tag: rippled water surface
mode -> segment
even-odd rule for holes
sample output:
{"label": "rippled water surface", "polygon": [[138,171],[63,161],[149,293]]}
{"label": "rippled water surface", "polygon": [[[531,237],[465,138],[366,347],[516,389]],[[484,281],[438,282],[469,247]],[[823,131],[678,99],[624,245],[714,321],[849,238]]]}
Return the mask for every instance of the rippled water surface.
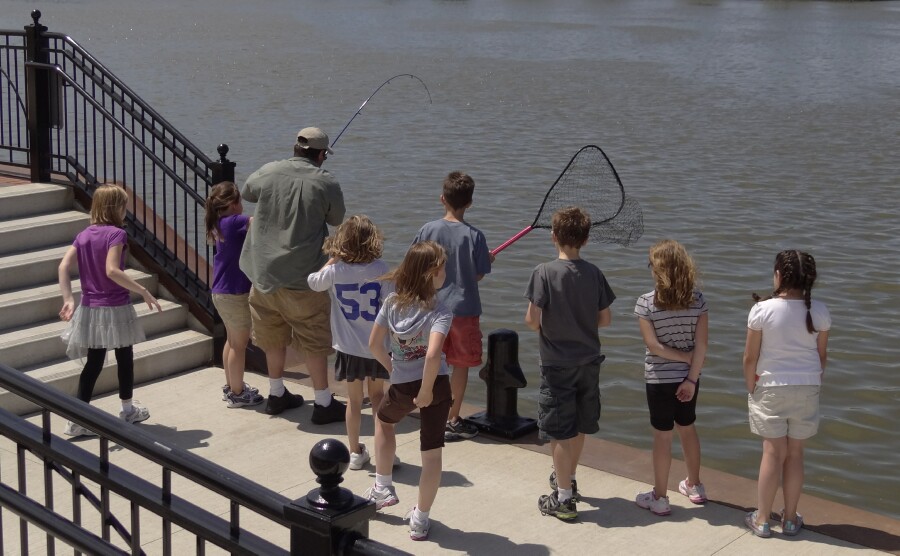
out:
{"label": "rippled water surface", "polygon": [[[642,377],[643,346],[632,311],[635,298],[653,287],[645,262],[648,245],[665,236],[680,240],[696,255],[711,313],[709,354],[698,411],[704,464],[755,478],[761,445],[748,429],[740,363],[751,292],[770,289],[773,255],[784,247],[810,250],[818,261],[817,297],[828,304],[834,320],[826,381],[822,391],[822,426],[807,448],[807,491],[900,518],[898,463],[900,382],[896,331],[900,309],[898,204],[900,124],[900,3],[575,1],[353,1],[223,0],[124,2],[82,0],[39,3],[0,0],[0,28],[22,28],[35,5],[44,12],[43,24],[74,37],[208,154],[221,142],[229,144],[241,180],[264,162],[288,156],[296,130],[318,124],[335,136],[374,88],[396,73],[415,73],[427,83],[434,103],[415,80],[397,79],[373,98],[340,141],[328,166],[342,182],[350,212],[367,212],[389,236],[385,260],[396,263],[422,222],[442,216],[438,200],[442,177],[455,168],[469,172],[477,182],[475,203],[466,216],[495,246],[531,222],[545,192],[578,147],[595,142],[608,153],[627,189],[643,206],[646,232],[631,248],[589,244],[582,255],[602,267],[616,293],[613,325],[601,333],[607,360],[602,372],[603,415],[598,436],[647,449],[651,442]],[[537,341],[521,322],[525,307],[522,295],[532,266],[556,255],[547,233],[536,230],[500,255],[492,274],[483,281],[483,329],[512,328],[520,333],[520,362],[531,384],[520,394],[520,413],[535,412]],[[483,404],[484,384],[474,377],[467,399]]]}

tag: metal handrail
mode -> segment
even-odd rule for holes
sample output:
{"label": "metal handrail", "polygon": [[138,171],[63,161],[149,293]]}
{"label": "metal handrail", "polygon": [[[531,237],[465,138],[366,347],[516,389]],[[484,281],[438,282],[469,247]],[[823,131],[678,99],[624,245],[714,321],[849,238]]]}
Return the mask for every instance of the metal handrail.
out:
{"label": "metal handrail", "polygon": [[45,414],[44,427],[40,428],[5,410],[0,409],[0,429],[3,435],[48,461],[56,462],[77,472],[105,487],[151,510],[164,511],[173,523],[190,531],[203,533],[203,538],[235,550],[234,540],[246,536],[247,543],[279,552],[286,552],[246,531],[235,531],[229,522],[113,465],[82,449],[53,435],[49,428],[48,412],[91,428],[100,435],[102,444],[112,442],[160,466],[165,473],[175,473],[231,501],[233,513],[235,505],[248,509],[273,522],[286,527],[294,526],[285,515],[285,506],[291,503],[290,499],[184,449],[163,443],[157,438],[128,423],[45,384],[0,362],[0,386],[43,408]]}
{"label": "metal handrail", "polygon": [[[130,101],[138,106],[164,127],[176,138],[195,156],[208,164],[212,161],[199,149],[170,123],[160,115],[132,90],[120,80],[107,68],[72,38],[62,33],[47,32],[43,35],[49,38],[61,39],[72,46],[83,57],[87,59],[94,65],[94,69],[98,69],[112,81],[116,82],[117,86],[129,95]],[[61,52],[65,54],[65,50],[53,50],[57,52]]]}
{"label": "metal handrail", "polygon": [[204,197],[188,186],[174,171],[167,167],[159,157],[148,148],[122,124],[105,111],[103,106],[98,102],[83,88],[58,65],[34,62],[26,62],[25,67],[34,67],[54,71],[72,87],[84,96],[85,100],[98,110],[105,120],[109,122],[133,142],[135,147],[160,167],[172,181],[178,185],[198,203],[202,205],[205,201]]}

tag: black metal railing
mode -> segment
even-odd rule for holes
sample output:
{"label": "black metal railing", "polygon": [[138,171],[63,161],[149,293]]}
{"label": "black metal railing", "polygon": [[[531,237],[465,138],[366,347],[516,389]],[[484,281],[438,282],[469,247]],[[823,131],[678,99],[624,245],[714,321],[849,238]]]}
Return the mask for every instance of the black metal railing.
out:
{"label": "black metal railing", "polygon": [[[47,554],[54,553],[56,539],[86,554],[143,554],[140,525],[147,522],[144,511],[160,518],[162,526],[162,553],[173,554],[173,526],[195,535],[196,552],[202,555],[208,543],[235,554],[301,554],[317,546],[316,554],[403,554],[368,538],[368,521],[375,513],[374,505],[336,486],[341,480],[332,461],[322,463],[318,481],[323,487],[314,490],[304,499],[294,501],[192,453],[161,441],[144,431],[0,363],[0,386],[42,407],[42,422],[39,426],[0,408],[0,435],[15,443],[17,487],[0,483],[0,506],[20,516],[19,551],[24,555],[29,553],[28,523],[46,531]],[[51,413],[80,424],[99,434],[99,454],[94,454],[52,433]],[[173,491],[173,474],[188,479],[192,491],[199,487],[224,498],[229,504],[227,519],[192,503]],[[158,483],[146,480],[109,461],[111,444],[158,465]],[[240,522],[249,510],[276,527],[287,529],[291,550],[245,529]],[[71,501],[62,509],[54,498],[54,478],[65,480],[71,487]],[[100,515],[100,537],[83,527],[85,502]],[[42,462],[43,474],[27,472],[26,452],[33,454]],[[113,507],[121,507],[123,499],[127,503],[126,518],[119,519]],[[3,543],[2,518],[0,522],[0,551],[11,552]],[[336,454],[335,445],[329,445],[321,454]],[[38,488],[28,489],[29,482],[39,480]],[[344,470],[350,453],[344,448]]]}
{"label": "black metal railing", "polygon": [[215,315],[208,288],[211,281],[212,247],[205,242],[204,201],[212,184],[223,179],[233,179],[234,164],[226,161],[227,145],[219,146],[220,160],[211,160],[86,50],[67,35],[49,32],[39,23],[40,11],[32,12],[33,24],[25,27],[25,32],[0,30],[0,164],[29,170],[32,182],[48,182],[60,176],[90,197],[98,184],[113,183],[124,186],[132,196],[126,226],[130,236],[209,316]]}

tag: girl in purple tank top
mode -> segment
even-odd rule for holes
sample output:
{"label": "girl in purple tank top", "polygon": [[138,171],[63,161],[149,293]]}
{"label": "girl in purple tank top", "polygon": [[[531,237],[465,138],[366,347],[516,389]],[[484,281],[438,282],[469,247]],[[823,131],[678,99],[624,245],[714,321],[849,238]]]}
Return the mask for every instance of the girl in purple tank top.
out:
{"label": "girl in purple tank top", "polygon": [[[64,302],[58,316],[69,324],[61,336],[67,344],[67,354],[72,358],[87,358],[79,380],[77,398],[89,403],[96,383],[104,364],[107,350],[114,349],[118,369],[119,393],[122,404],[120,418],[131,423],[141,422],[149,418],[149,411],[132,400],[134,379],[133,366],[133,345],[145,339],[144,333],[130,300],[130,291],[140,294],[150,309],[162,310],[152,293],[124,273],[125,253],[127,246],[127,233],[122,229],[128,198],[123,188],[111,185],[102,185],[94,192],[91,205],[91,225],[76,236],[72,246],[66,252],[59,266],[59,282]],[[76,305],[70,276],[72,268],[78,266],[81,289],[80,304]],[[68,422],[65,433],[70,436],[91,436],[97,434],[76,423]]]}
{"label": "girl in purple tank top", "polygon": [[228,408],[259,405],[264,399],[255,388],[243,382],[246,352],[251,332],[251,320],[249,304],[250,281],[239,267],[239,259],[252,217],[244,216],[241,196],[234,182],[226,181],[215,185],[205,203],[205,220],[207,241],[215,246],[213,264],[212,301],[226,329],[226,338],[222,358],[227,382],[222,388],[223,398]]}

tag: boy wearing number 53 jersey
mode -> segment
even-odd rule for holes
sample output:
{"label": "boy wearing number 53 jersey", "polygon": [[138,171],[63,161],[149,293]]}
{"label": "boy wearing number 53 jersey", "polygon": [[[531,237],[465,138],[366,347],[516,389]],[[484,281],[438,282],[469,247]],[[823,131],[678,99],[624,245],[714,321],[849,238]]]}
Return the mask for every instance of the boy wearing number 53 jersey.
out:
{"label": "boy wearing number 53 jersey", "polygon": [[321,270],[309,275],[307,280],[312,291],[329,291],[331,299],[330,321],[334,348],[337,352],[335,364],[335,379],[348,382],[348,403],[346,411],[346,423],[351,456],[350,469],[361,470],[371,458],[364,445],[359,442],[359,435],[363,394],[363,386],[366,382],[374,413],[383,399],[385,383],[389,376],[385,368],[373,358],[369,348],[369,338],[383,299],[388,295],[387,285],[377,279],[387,273],[388,267],[380,258],[383,248],[383,235],[366,215],[353,215],[336,228],[335,235],[326,240],[323,250],[330,257]]}

